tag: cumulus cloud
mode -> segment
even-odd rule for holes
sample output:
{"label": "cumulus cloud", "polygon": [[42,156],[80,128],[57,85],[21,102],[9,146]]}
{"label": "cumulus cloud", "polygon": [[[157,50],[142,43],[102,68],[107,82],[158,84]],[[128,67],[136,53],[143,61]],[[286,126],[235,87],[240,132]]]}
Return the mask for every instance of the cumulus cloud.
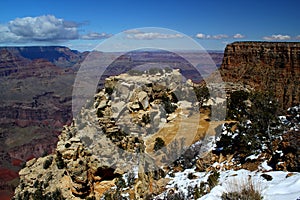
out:
{"label": "cumulus cloud", "polygon": [[300,40],[300,35],[299,35],[295,37],[296,40]]}
{"label": "cumulus cloud", "polygon": [[43,15],[45,16],[34,17],[30,17],[18,18],[8,23],[8,28],[11,34],[13,34],[21,39],[25,40],[40,41],[49,41],[66,40],[75,39],[79,36],[77,27],[79,26],[75,23],[71,22],[67,22],[62,19],[59,19],[52,15]]}
{"label": "cumulus cloud", "polygon": [[202,33],[198,33],[197,35],[196,33],[196,38],[201,39],[214,39],[218,40],[222,39],[229,38],[229,36],[225,34],[211,35],[207,35]]}
{"label": "cumulus cloud", "polygon": [[21,40],[21,37],[16,35],[11,32],[7,26],[1,25],[0,26],[0,43],[4,43],[8,41],[13,41],[17,42],[17,41]]}
{"label": "cumulus cloud", "polygon": [[291,36],[287,35],[283,35],[279,34],[278,35],[266,36],[262,38],[265,40],[269,40],[267,41],[276,40],[290,40],[291,38]]}
{"label": "cumulus cloud", "polygon": [[238,33],[234,35],[233,38],[238,39],[246,38],[245,37],[245,36],[239,33]]}
{"label": "cumulus cloud", "polygon": [[125,36],[129,39],[145,40],[162,39],[172,39],[181,38],[184,36],[180,34],[170,34],[155,32],[142,32],[138,30],[129,30],[124,32],[128,35]]}
{"label": "cumulus cloud", "polygon": [[6,24],[0,24],[0,43],[15,43],[38,42],[55,42],[72,40],[81,39],[91,40],[96,39],[103,39],[109,37],[109,35],[105,33],[96,33],[94,32],[83,35],[79,35],[79,27],[84,24],[76,22],[64,20],[56,17],[52,15],[42,15],[44,16],[31,17],[17,18],[11,21]]}
{"label": "cumulus cloud", "polygon": [[111,34],[103,33],[92,32],[84,35],[81,35],[80,38],[86,40],[95,40],[104,39],[108,38],[112,36]]}

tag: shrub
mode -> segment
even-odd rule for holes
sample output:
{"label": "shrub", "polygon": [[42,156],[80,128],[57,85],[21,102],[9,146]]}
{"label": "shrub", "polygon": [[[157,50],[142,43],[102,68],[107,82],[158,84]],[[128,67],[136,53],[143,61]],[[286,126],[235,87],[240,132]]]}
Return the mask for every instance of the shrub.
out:
{"label": "shrub", "polygon": [[173,69],[169,67],[167,67],[165,68],[164,69],[166,73],[170,73],[174,70]]}
{"label": "shrub", "polygon": [[258,183],[254,184],[252,180],[250,179],[240,180],[236,180],[236,179],[228,183],[227,186],[227,190],[228,192],[223,193],[221,197],[222,200],[230,200],[234,199],[245,200],[261,200],[262,198],[262,196],[260,192],[260,184]]}
{"label": "shrub", "polygon": [[164,198],[164,199],[169,200],[184,200],[185,198],[185,196],[183,192],[181,191],[173,192],[173,191],[171,192],[169,191]]}
{"label": "shrub", "polygon": [[143,71],[137,70],[131,69],[133,70],[129,70],[127,73],[131,76],[141,76],[143,73]]}
{"label": "shrub", "polygon": [[168,99],[164,101],[163,100],[164,106],[164,108],[167,114],[168,113],[169,114],[174,112],[177,108],[178,107],[174,104]]}
{"label": "shrub", "polygon": [[[269,147],[267,149],[272,151],[272,140],[279,137],[283,132],[277,115],[278,113],[278,104],[274,97],[271,93],[261,93],[257,92],[248,95],[251,102],[251,108],[246,108],[242,101],[248,97],[247,93],[240,92],[232,93],[231,104],[235,103],[239,106],[229,105],[229,113],[235,116],[238,121],[237,123],[224,124],[222,132],[219,139],[216,143],[216,149],[214,153],[222,153],[223,155],[236,153],[241,161],[244,162],[246,157],[252,154],[255,154],[259,151],[266,151],[265,147]],[[239,96],[241,96],[241,100],[239,100]]]}
{"label": "shrub", "polygon": [[54,192],[46,193],[48,194],[44,195],[44,200],[65,200],[65,199],[62,194],[60,189],[56,188]]}
{"label": "shrub", "polygon": [[162,138],[159,137],[155,139],[154,150],[154,151],[158,151],[159,150],[165,146],[165,142],[164,141]]}
{"label": "shrub", "polygon": [[220,176],[220,173],[216,171],[213,171],[212,174],[209,175],[208,180],[208,184],[210,189],[211,189],[217,185],[218,184],[218,180]]}
{"label": "shrub", "polygon": [[148,71],[149,74],[152,75],[157,75],[155,74],[160,73],[162,75],[163,74],[163,70],[159,68],[150,68]]}
{"label": "shrub", "polygon": [[200,104],[201,107],[206,99],[207,100],[209,97],[210,96],[208,88],[205,86],[197,86],[199,87],[195,87],[193,88],[197,99]]}
{"label": "shrub", "polygon": [[113,93],[114,89],[110,87],[106,87],[105,89],[105,93],[108,93],[106,94],[111,95]]}
{"label": "shrub", "polygon": [[59,152],[57,152],[55,162],[56,160],[56,164],[58,168],[59,169],[63,169],[64,167],[64,162],[62,158],[62,154]]}
{"label": "shrub", "polygon": [[43,197],[42,189],[40,188],[36,188],[38,189],[34,192],[33,197],[34,200],[44,200],[44,195]]}
{"label": "shrub", "polygon": [[149,113],[145,114],[142,116],[142,122],[145,124],[149,124],[151,121]]}
{"label": "shrub", "polygon": [[48,169],[52,163],[53,159],[52,155],[51,157],[47,158],[44,162],[43,167],[44,169]]}
{"label": "shrub", "polygon": [[248,114],[247,110],[248,110],[246,103],[244,102],[249,99],[250,94],[248,92],[241,90],[239,91],[235,91],[230,94],[230,97],[228,103],[228,110],[227,115],[229,119],[234,119],[238,120],[243,118]]}

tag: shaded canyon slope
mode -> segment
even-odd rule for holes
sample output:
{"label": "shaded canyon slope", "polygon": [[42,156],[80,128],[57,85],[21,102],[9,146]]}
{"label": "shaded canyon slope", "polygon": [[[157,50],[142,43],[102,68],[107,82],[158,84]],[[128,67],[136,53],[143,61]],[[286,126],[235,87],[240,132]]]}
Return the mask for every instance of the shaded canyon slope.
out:
{"label": "shaded canyon slope", "polygon": [[34,157],[38,157],[46,153],[51,153],[54,148],[63,125],[70,123],[72,119],[71,106],[72,87],[75,76],[74,64],[83,59],[84,55],[78,52],[69,49],[65,47],[53,46],[49,47],[0,47],[0,147],[0,199],[11,196],[14,188],[18,182],[18,171],[23,163]]}
{"label": "shaded canyon slope", "polygon": [[228,44],[225,50],[222,64],[220,70],[224,81],[244,84],[248,85],[257,90],[273,92],[279,101],[281,107],[285,110],[293,105],[299,104],[300,92],[300,43],[288,42],[235,42],[231,44]]}

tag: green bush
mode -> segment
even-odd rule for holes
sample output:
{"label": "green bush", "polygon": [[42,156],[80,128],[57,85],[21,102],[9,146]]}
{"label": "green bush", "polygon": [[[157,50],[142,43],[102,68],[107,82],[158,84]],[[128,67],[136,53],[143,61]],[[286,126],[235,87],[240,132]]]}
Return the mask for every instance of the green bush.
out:
{"label": "green bush", "polygon": [[157,75],[155,74],[160,73],[162,75],[163,74],[163,70],[159,68],[150,68],[148,71],[149,74],[152,75]]}
{"label": "green bush", "polygon": [[241,90],[239,91],[235,91],[230,94],[230,97],[228,102],[228,106],[227,117],[230,119],[238,120],[244,118],[248,113],[248,109],[246,104],[245,101],[249,99],[250,94],[248,92]]}
{"label": "green bush", "polygon": [[178,107],[174,104],[168,99],[164,101],[163,100],[164,106],[164,108],[167,114],[168,113],[169,114],[174,112],[177,108]]}
{"label": "green bush", "polygon": [[44,162],[43,167],[45,169],[47,169],[51,166],[53,159],[52,155],[51,157],[47,158]]}
{"label": "green bush", "polygon": [[207,100],[210,96],[208,88],[205,86],[198,86],[193,88],[197,99],[200,104],[201,107],[206,99]]}
{"label": "green bush", "polygon": [[64,167],[64,162],[62,158],[62,154],[59,152],[57,152],[55,162],[56,160],[56,164],[58,168],[59,169],[63,169]]}
{"label": "green bush", "polygon": [[[238,122],[234,123],[224,124],[223,131],[219,139],[216,143],[216,147],[214,153],[226,155],[229,154],[235,154],[239,158],[241,162],[244,162],[246,157],[261,151],[265,151],[267,146],[267,150],[272,150],[272,140],[279,137],[282,133],[280,123],[278,117],[278,105],[274,96],[270,93],[255,92],[249,95],[243,92],[236,92],[232,94],[228,112],[235,116]],[[251,107],[247,109],[243,102],[248,98],[251,103]],[[235,102],[237,106],[231,105]],[[239,101],[239,95],[241,99]]]}
{"label": "green bush", "polygon": [[137,70],[129,70],[127,73],[131,76],[141,76],[143,73],[143,71]]}
{"label": "green bush", "polygon": [[165,146],[165,142],[164,141],[162,138],[159,137],[155,139],[154,150],[154,151],[158,151],[159,150]]}

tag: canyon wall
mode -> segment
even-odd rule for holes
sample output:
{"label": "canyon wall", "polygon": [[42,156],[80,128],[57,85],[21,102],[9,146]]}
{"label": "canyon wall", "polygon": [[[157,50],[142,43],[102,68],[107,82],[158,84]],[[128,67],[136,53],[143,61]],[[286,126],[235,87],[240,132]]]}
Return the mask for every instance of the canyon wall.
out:
{"label": "canyon wall", "polygon": [[65,47],[0,47],[0,147],[0,197],[8,197],[12,195],[18,179],[18,171],[27,160],[52,152],[56,145],[57,137],[60,133],[63,125],[71,123],[72,117],[71,107],[72,91],[73,82],[76,74],[73,66],[78,60],[82,59],[82,55]]}
{"label": "canyon wall", "polygon": [[229,82],[239,83],[251,86],[252,88],[264,91],[274,92],[282,108],[285,109],[295,104],[299,104],[300,92],[300,88],[299,84],[300,80],[300,43],[288,42],[235,42],[231,44],[228,44],[225,50],[222,64],[220,70],[224,81]]}

